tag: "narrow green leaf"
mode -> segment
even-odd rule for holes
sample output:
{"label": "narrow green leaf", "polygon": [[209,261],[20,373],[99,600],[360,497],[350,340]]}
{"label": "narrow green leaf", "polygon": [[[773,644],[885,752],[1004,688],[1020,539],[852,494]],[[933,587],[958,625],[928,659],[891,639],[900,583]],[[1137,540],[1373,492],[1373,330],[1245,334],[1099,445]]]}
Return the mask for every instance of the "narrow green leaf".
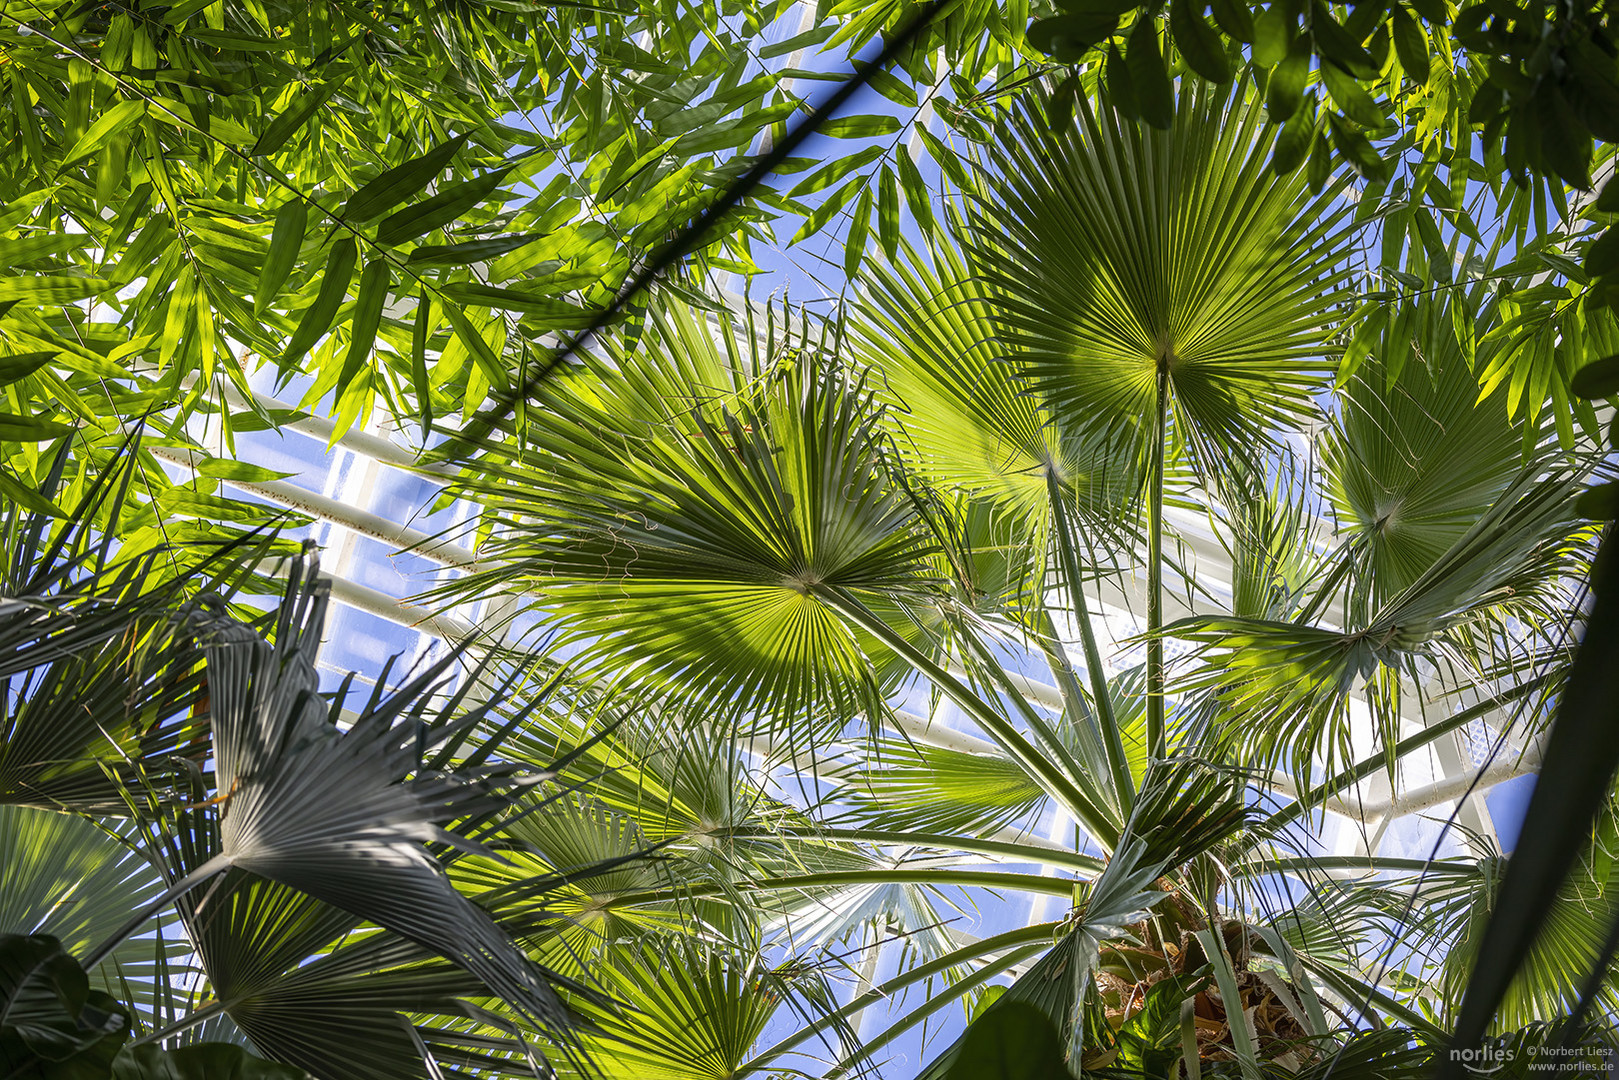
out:
{"label": "narrow green leaf", "polygon": [[864,178],[857,177],[851,179],[841,187],[832,192],[801,226],[790,241],[789,246],[817,233],[864,187]]}
{"label": "narrow green leaf", "polygon": [[839,24],[834,22],[826,26],[812,29],[779,42],[759,48],[758,56],[762,61],[804,49],[810,49],[824,41],[836,32]]}
{"label": "narrow green leaf", "polygon": [[468,136],[463,133],[429,150],[426,154],[384,171],[355,191],[344,205],[340,216],[352,223],[366,222],[394,208],[399,204],[423,191],[442,171],[467,140]]}
{"label": "narrow green leaf", "polygon": [[59,354],[54,351],[31,351],[23,353],[0,357],[0,385],[5,385],[19,380],[33,373],[52,361]]}
{"label": "narrow green leaf", "polygon": [[65,304],[99,295],[114,287],[115,283],[96,277],[49,276],[0,277],[0,302],[19,301],[46,304]]}
{"label": "narrow green leaf", "polygon": [[557,320],[556,328],[581,328],[590,322],[589,313],[563,300],[553,297],[540,297],[516,290],[477,283],[456,283],[443,287],[442,293],[447,298],[466,305],[497,308],[542,316]]}
{"label": "narrow green leaf", "polygon": [[351,326],[351,340],[336,387],[336,392],[340,397],[370,356],[392,280],[390,267],[387,259],[379,257],[370,260],[362,271]]}
{"label": "narrow green leaf", "polygon": [[81,249],[91,242],[91,237],[85,234],[56,234],[40,232],[22,236],[0,239],[0,265],[12,268],[52,256]]}
{"label": "narrow green leaf", "polygon": [[828,187],[880,157],[887,151],[883,146],[868,146],[846,157],[838,158],[801,181],[788,193],[790,198],[799,198]]}
{"label": "narrow green leaf", "polygon": [[0,495],[26,508],[31,512],[62,519],[67,515],[51,501],[32,488],[15,480],[4,469],[0,469]]}
{"label": "narrow green leaf", "polygon": [[476,363],[485,372],[485,376],[493,385],[505,374],[499,360],[485,338],[458,307],[454,303],[443,305],[443,311],[456,335]]}
{"label": "narrow green leaf", "polygon": [[817,130],[817,134],[838,138],[862,138],[886,136],[896,134],[901,130],[901,123],[898,117],[878,114],[843,117],[830,120],[825,123]]}
{"label": "narrow green leaf", "polygon": [[499,185],[509,170],[510,166],[500,168],[475,179],[453,186],[422,202],[401,210],[384,219],[378,229],[377,242],[385,246],[392,246],[453,222],[486,199]]}
{"label": "narrow green leaf", "polygon": [[21,442],[38,442],[51,440],[66,435],[70,435],[75,431],[74,427],[36,417],[0,412],[0,441]]}
{"label": "narrow green leaf", "polygon": [[433,405],[426,356],[428,340],[431,334],[433,309],[433,296],[424,282],[419,291],[412,331],[412,364],[413,386],[417,395],[419,417],[421,421],[423,444],[427,443],[430,436],[433,417]]}
{"label": "narrow green leaf", "polygon": [[862,190],[856,203],[846,240],[844,265],[846,274],[851,279],[855,277],[866,249],[869,238],[869,226],[872,203],[870,185]]}
{"label": "narrow green leaf", "polygon": [[[918,168],[908,152],[900,152],[896,158],[899,179],[904,191],[907,204],[920,229],[930,236],[937,228],[931,200],[933,194],[924,181]],[[916,130],[924,133],[924,144],[931,137],[920,124]]]}
{"label": "narrow green leaf", "polygon": [[307,229],[307,209],[303,200],[295,197],[278,208],[273,227],[269,251],[261,271],[254,301],[254,312],[261,315],[279,292],[297,261]]}
{"label": "narrow green leaf", "polygon": [[333,244],[319,291],[315,300],[305,312],[280,361],[284,366],[299,361],[330,329],[333,321],[346,295],[357,259],[357,248],[353,238],[345,237]]}
{"label": "narrow green leaf", "polygon": [[101,150],[114,135],[127,129],[145,111],[145,101],[137,99],[123,101],[102,113],[85,131],[72,148],[62,159],[57,169],[58,175],[80,160]]}
{"label": "narrow green leaf", "polygon": [[250,156],[264,156],[277,151],[314,116],[336,89],[336,84],[325,84],[311,92],[297,94],[291,105],[267,126],[249,152]]}
{"label": "narrow green leaf", "polygon": [[408,261],[411,266],[430,265],[443,265],[466,266],[490,260],[544,238],[545,233],[532,233],[522,235],[506,236],[446,245],[422,245],[411,251]]}
{"label": "narrow green leaf", "polygon": [[[891,261],[897,257],[901,237],[899,192],[896,174],[886,165],[881,171],[880,177],[878,207],[878,234],[886,257]],[[902,148],[900,154],[907,156]]]}
{"label": "narrow green leaf", "polygon": [[235,480],[247,482],[265,482],[283,479],[295,475],[294,473],[281,472],[234,459],[210,457],[197,462],[193,466],[199,474],[223,480]]}
{"label": "narrow green leaf", "polygon": [[189,260],[180,270],[170,296],[159,354],[159,367],[167,368],[181,352],[182,348],[189,339],[195,323],[196,291],[195,268]]}
{"label": "narrow green leaf", "polygon": [[[960,190],[969,186],[969,179],[961,161],[961,156],[951,151],[939,137],[935,135],[924,126],[919,124],[914,130],[919,134],[929,154],[940,167],[942,173]],[[901,179],[908,184],[905,165],[901,161],[900,166]],[[916,202],[913,192],[911,199],[914,214]],[[918,172],[912,162],[911,171]]]}

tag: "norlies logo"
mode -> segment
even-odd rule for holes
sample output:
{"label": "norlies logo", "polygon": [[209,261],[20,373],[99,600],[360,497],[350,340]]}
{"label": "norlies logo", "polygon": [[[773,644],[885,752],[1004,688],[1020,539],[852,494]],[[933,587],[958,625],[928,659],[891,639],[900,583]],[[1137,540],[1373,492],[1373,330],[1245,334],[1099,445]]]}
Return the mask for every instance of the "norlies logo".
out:
{"label": "norlies logo", "polygon": [[1449,1051],[1451,1060],[1461,1062],[1475,1075],[1488,1075],[1497,1072],[1507,1064],[1508,1053],[1505,1047],[1494,1046],[1461,1049],[1453,1048]]}

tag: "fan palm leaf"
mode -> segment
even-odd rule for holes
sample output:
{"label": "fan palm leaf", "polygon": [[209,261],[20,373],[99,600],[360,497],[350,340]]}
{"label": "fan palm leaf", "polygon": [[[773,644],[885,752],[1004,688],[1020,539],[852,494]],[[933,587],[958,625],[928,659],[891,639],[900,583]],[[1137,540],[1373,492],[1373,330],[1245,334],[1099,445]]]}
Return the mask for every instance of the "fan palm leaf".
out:
{"label": "fan palm leaf", "polygon": [[916,253],[893,265],[874,265],[868,272],[850,324],[856,359],[876,373],[879,396],[890,406],[886,417],[900,443],[913,453],[917,472],[939,488],[973,493],[987,499],[1038,541],[1044,537],[1049,513],[1046,473],[1052,472],[1089,523],[1115,529],[1122,507],[1137,493],[1139,481],[1131,459],[1119,457],[1111,440],[1094,425],[1062,426],[1021,377],[1016,363],[1005,363],[996,320],[1001,300],[982,277],[974,274],[958,246],[942,243],[930,247],[931,268]]}
{"label": "fan palm leaf", "polygon": [[1476,297],[1444,296],[1412,302],[1387,321],[1368,358],[1338,387],[1341,404],[1321,444],[1325,486],[1335,511],[1340,536],[1360,539],[1359,568],[1367,603],[1376,607],[1411,584],[1469,529],[1482,507],[1490,506],[1506,489],[1523,466],[1522,432],[1495,396],[1483,396],[1455,334],[1457,321],[1476,321]]}
{"label": "fan palm leaf", "polygon": [[[753,350],[744,358],[728,358],[712,338],[729,339],[745,332],[722,318],[717,333],[677,310],[656,320],[638,342],[655,360],[612,355],[596,378],[562,386],[533,464],[511,474],[521,485],[492,491],[502,528],[482,551],[501,564],[500,587],[525,586],[585,658],[660,689],[665,697],[698,696],[706,713],[748,710],[759,716],[880,710],[878,663],[888,656],[820,597],[827,588],[850,588],[884,608],[890,597],[922,594],[934,586],[930,541],[918,526],[915,500],[894,477],[869,391],[835,373],[817,343],[747,339]],[[461,589],[492,584],[473,575]],[[689,381],[675,394],[668,385],[678,377]]]}
{"label": "fan palm leaf", "polygon": [[1133,427],[1137,441],[1151,438],[1156,399],[1167,396],[1170,427],[1219,459],[1250,456],[1256,438],[1305,414],[1332,369],[1321,354],[1344,280],[1342,234],[1322,210],[1331,190],[1312,201],[1298,172],[1279,177],[1270,169],[1264,117],[1254,102],[1185,78],[1175,124],[1166,132],[1151,131],[1123,119],[1103,101],[1094,109],[1082,98],[1076,122],[1055,132],[1042,116],[1042,104],[1015,106],[985,158],[984,193],[974,198],[968,224],[972,259],[998,297],[994,315],[1005,357],[1067,431],[1101,423]]}

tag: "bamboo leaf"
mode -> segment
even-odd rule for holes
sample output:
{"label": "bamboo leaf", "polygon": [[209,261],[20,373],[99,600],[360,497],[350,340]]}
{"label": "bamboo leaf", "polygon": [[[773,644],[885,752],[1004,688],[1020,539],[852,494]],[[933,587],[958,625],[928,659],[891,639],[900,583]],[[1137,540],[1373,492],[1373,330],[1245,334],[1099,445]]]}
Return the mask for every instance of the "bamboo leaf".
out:
{"label": "bamboo leaf", "polygon": [[451,187],[420,203],[398,211],[383,220],[377,231],[377,242],[385,246],[392,246],[453,222],[484,201],[499,185],[509,170],[509,166]]}
{"label": "bamboo leaf", "polygon": [[321,86],[312,92],[299,93],[294,96],[292,103],[265,128],[249,152],[250,156],[265,156],[279,151],[292,136],[311,120],[336,90],[336,84],[328,83]]}
{"label": "bamboo leaf", "polygon": [[278,208],[273,227],[269,251],[261,271],[254,301],[254,312],[261,315],[279,292],[297,261],[303,242],[307,226],[307,210],[302,199],[294,197]]}
{"label": "bamboo leaf", "polygon": [[367,263],[361,275],[351,327],[351,341],[335,389],[340,397],[370,356],[392,281],[390,264],[387,259],[378,256]]}
{"label": "bamboo leaf", "polygon": [[462,134],[441,144],[419,157],[383,172],[356,190],[343,206],[340,216],[352,223],[366,222],[392,209],[404,200],[420,193],[433,181],[467,141],[468,135]]}
{"label": "bamboo leaf", "polygon": [[282,365],[294,363],[302,358],[330,329],[340,307],[345,299],[357,259],[357,247],[353,238],[345,237],[333,243],[316,298],[303,315],[282,356]]}

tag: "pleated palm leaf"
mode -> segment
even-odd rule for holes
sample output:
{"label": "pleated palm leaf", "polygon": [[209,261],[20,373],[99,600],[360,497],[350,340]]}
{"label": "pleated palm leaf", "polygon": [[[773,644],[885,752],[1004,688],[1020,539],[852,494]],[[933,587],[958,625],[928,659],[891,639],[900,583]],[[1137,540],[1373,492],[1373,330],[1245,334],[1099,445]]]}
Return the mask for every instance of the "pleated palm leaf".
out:
{"label": "pleated palm leaf", "polygon": [[[1539,1022],[1554,1022],[1571,1014],[1581,995],[1586,977],[1598,961],[1606,930],[1619,915],[1614,889],[1619,888],[1619,867],[1613,855],[1619,842],[1619,812],[1610,804],[1597,824],[1580,863],[1560,891],[1557,904],[1524,961],[1495,1016],[1491,1034],[1502,1035]],[[1450,874],[1423,891],[1423,903],[1407,939],[1429,962],[1433,976],[1430,1007],[1447,1023],[1454,1023],[1501,881],[1505,860],[1495,855],[1481,859],[1466,873]],[[1594,1003],[1596,1016],[1613,1016],[1619,1007],[1619,990],[1611,971],[1598,983]]]}
{"label": "pleated palm leaf", "polygon": [[[1436,297],[1400,307],[1365,361],[1339,382],[1340,408],[1321,442],[1322,468],[1341,537],[1358,541],[1357,590],[1362,605],[1377,606],[1413,583],[1474,523],[1481,508],[1494,504],[1526,464],[1523,426],[1514,424],[1498,395],[1483,397],[1455,333],[1456,322],[1477,319],[1481,297],[1469,297]],[[1531,459],[1546,452],[1532,444]]]}
{"label": "pleated palm leaf", "polygon": [[[250,534],[197,551],[169,552],[153,549],[126,555],[114,542],[125,517],[130,482],[137,466],[138,440],[130,439],[84,481],[73,511],[62,518],[16,502],[0,513],[0,561],[5,566],[0,588],[0,803],[58,809],[117,811],[125,787],[143,777],[158,783],[172,782],[175,760],[201,757],[207,728],[194,708],[201,696],[196,654],[176,638],[166,610],[192,590],[227,589],[241,581],[276,544],[271,533]],[[64,444],[38,493],[42,501],[56,495],[69,457]],[[171,559],[186,566],[186,573],[158,574],[158,563]]]}
{"label": "pleated palm leaf", "polygon": [[1139,492],[1137,463],[1116,453],[1115,441],[1095,424],[1061,424],[1041,398],[1031,392],[1016,363],[1006,363],[998,325],[1004,298],[971,269],[956,243],[931,244],[926,259],[913,251],[895,265],[873,264],[866,273],[850,320],[855,361],[873,370],[878,394],[889,407],[884,418],[914,462],[913,468],[933,486],[983,498],[1034,536],[1036,552],[1044,553],[1049,507],[1048,471],[1074,502],[1088,525],[1116,531],[1124,509]]}
{"label": "pleated palm leaf", "polygon": [[1042,99],[1015,104],[983,159],[981,189],[970,202],[967,240],[972,264],[998,299],[992,313],[1002,358],[1066,431],[1105,430],[1125,459],[1139,461],[1146,494],[1148,740],[1153,753],[1163,755],[1166,743],[1164,662],[1157,634],[1163,623],[1163,504],[1168,461],[1183,447],[1210,490],[1232,470],[1262,471],[1262,450],[1277,431],[1306,417],[1331,371],[1328,340],[1348,276],[1344,230],[1328,211],[1336,186],[1312,200],[1299,173],[1278,176],[1269,166],[1270,148],[1260,104],[1243,90],[1215,90],[1188,75],[1182,82],[1175,123],[1166,131],[1149,130],[1120,117],[1102,98],[1094,108],[1081,96],[1077,121],[1053,131]]}
{"label": "pleated palm leaf", "polygon": [[927,596],[935,575],[913,497],[896,481],[869,390],[833,370],[819,341],[735,323],[726,317],[706,326],[690,311],[675,305],[655,315],[631,357],[611,342],[605,357],[556,385],[539,439],[516,464],[492,459],[467,488],[491,507],[496,529],[479,554],[497,566],[451,587],[456,591],[525,588],[588,665],[637,679],[671,700],[696,699],[707,714],[752,713],[770,725],[807,711],[840,719],[859,709],[881,708],[880,682],[896,673],[884,651],[827,602],[829,591],[849,589],[914,634],[893,600]]}
{"label": "pleated palm leaf", "polygon": [[1214,694],[1233,749],[1258,767],[1290,766],[1306,785],[1304,772],[1319,754],[1331,772],[1351,759],[1351,699],[1366,699],[1378,738],[1389,747],[1398,742],[1401,699],[1433,673],[1460,686],[1517,680],[1544,666],[1548,653],[1517,644],[1526,626],[1557,640],[1570,605],[1569,589],[1591,556],[1591,533],[1576,520],[1572,504],[1587,467],[1531,435],[1506,421],[1495,398],[1482,399],[1456,339],[1455,317],[1471,318],[1477,309],[1460,297],[1449,302],[1424,301],[1395,321],[1342,390],[1342,405],[1325,438],[1321,465],[1341,544],[1331,552],[1306,556],[1308,580],[1266,618],[1207,616],[1184,620],[1167,631],[1201,647],[1186,663],[1183,689]]}
{"label": "pleated palm leaf", "polygon": [[986,156],[983,193],[972,201],[969,233],[972,261],[998,295],[991,315],[1014,369],[1068,430],[1104,422],[1133,425],[1143,455],[1165,422],[1196,448],[1205,466],[1251,455],[1254,442],[1304,416],[1331,373],[1326,341],[1347,277],[1343,229],[1326,209],[1338,192],[1332,187],[1312,200],[1300,173],[1278,176],[1271,168],[1263,111],[1239,92],[1217,91],[1191,77],[1183,80],[1175,123],[1167,132],[1147,129],[1121,118],[1102,100],[1094,110],[1082,97],[1078,118],[1064,130],[1051,131],[1041,102],[1016,105]]}
{"label": "pleated palm leaf", "polygon": [[[226,614],[215,596],[187,605],[175,619],[176,635],[189,636],[202,663],[212,771],[195,770],[182,793],[141,784],[127,792],[126,812],[136,820],[139,847],[161,872],[167,887],[88,955],[87,966],[97,966],[166,903],[175,904],[210,996],[186,1002],[158,994],[147,1038],[190,1038],[192,1029],[244,1036],[266,1053],[330,1080],[438,1075],[433,1060],[503,1065],[530,1074],[547,1049],[571,1053],[570,1016],[556,988],[589,1002],[595,993],[534,964],[486,910],[456,890],[443,868],[458,856],[487,850],[474,835],[510,806],[513,794],[545,776],[491,757],[501,732],[472,741],[490,713],[467,697],[478,679],[443,697],[441,677],[457,650],[388,692],[388,669],[356,714],[344,714],[347,685],[330,700],[320,694],[315,662],[326,605],[326,587],[312,565],[294,567],[281,605],[263,624],[274,644]],[[514,725],[541,702],[531,696],[507,704]],[[514,694],[520,673],[492,685],[501,701]]]}

